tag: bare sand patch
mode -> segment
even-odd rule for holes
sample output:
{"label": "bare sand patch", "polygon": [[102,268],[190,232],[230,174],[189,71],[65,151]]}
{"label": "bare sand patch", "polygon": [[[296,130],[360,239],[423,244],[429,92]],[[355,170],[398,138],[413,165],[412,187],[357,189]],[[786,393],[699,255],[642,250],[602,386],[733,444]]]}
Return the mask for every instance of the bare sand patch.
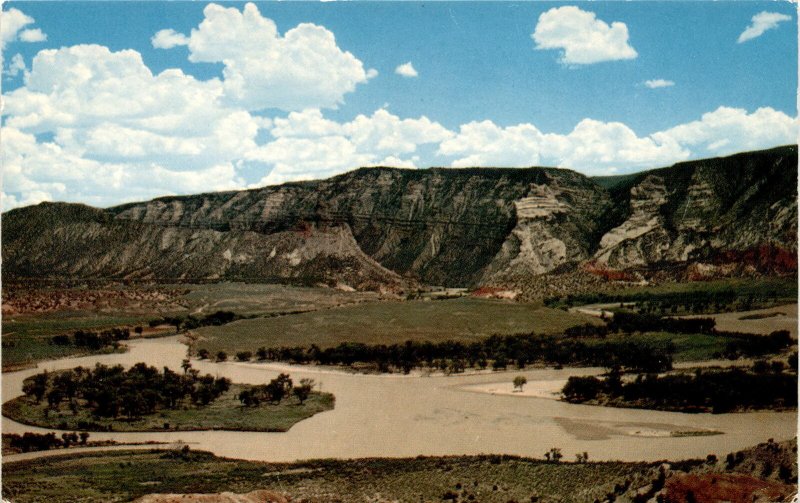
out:
{"label": "bare sand patch", "polygon": [[462,386],[461,389],[465,391],[479,393],[485,393],[495,395],[505,395],[559,400],[562,396],[561,391],[566,383],[566,379],[552,380],[539,380],[529,381],[521,390],[514,387],[513,382],[509,381],[485,383]]}
{"label": "bare sand patch", "polygon": [[568,433],[581,440],[607,440],[614,436],[623,436],[647,438],[668,438],[672,437],[721,435],[722,432],[706,428],[694,428],[681,425],[666,423],[634,422],[622,421],[602,421],[573,418],[558,417],[553,419]]}

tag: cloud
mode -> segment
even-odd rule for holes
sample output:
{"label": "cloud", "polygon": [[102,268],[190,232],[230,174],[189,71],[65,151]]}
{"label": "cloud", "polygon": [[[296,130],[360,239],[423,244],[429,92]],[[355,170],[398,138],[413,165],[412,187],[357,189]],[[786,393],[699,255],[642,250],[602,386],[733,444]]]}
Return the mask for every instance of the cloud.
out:
{"label": "cloud", "polygon": [[471,122],[461,126],[458,134],[441,142],[438,151],[438,155],[458,157],[452,163],[452,167],[489,166],[530,166],[539,164],[541,156],[541,151],[544,135],[534,126],[530,124],[522,124],[505,128],[495,125],[492,121],[487,120],[480,122]]}
{"label": "cloud", "polygon": [[740,151],[760,149],[797,142],[800,123],[797,118],[792,118],[781,112],[768,107],[760,108],[751,113],[739,108],[720,107],[716,110],[702,115],[700,120],[681,125],[653,134],[653,138],[663,141],[673,141],[692,148],[695,155],[723,155]]}
{"label": "cloud", "polygon": [[451,137],[452,133],[440,124],[431,120],[424,116],[416,119],[401,119],[384,109],[378,109],[371,116],[359,115],[351,122],[343,124],[342,128],[345,135],[349,137],[358,147],[362,151],[368,151],[378,155],[394,155],[415,152],[419,144],[438,143]]}
{"label": "cloud", "polygon": [[458,134],[441,142],[437,154],[452,159],[450,163],[452,167],[482,166],[505,166],[520,167],[538,165],[567,167],[588,174],[605,174],[651,168],[668,165],[691,158],[726,155],[741,151],[761,149],[796,142],[800,124],[797,119],[770,108],[761,108],[751,113],[741,109],[722,107],[705,114],[698,120],[646,136],[639,136],[625,124],[584,119],[567,135],[544,133],[531,124],[520,124],[503,128],[490,121],[474,122],[460,126]]}
{"label": "cloud", "polygon": [[[414,166],[418,145],[437,143],[453,134],[444,127],[425,117],[402,119],[383,109],[340,123],[326,118],[318,107],[271,118],[254,114],[226,100],[224,82],[217,78],[201,81],[174,68],[154,75],[135,50],[112,51],[96,44],[41,50],[33,59],[23,85],[3,96],[6,107],[3,133],[4,207],[46,200],[82,201],[91,204],[106,205],[176,193],[243,188],[253,179],[262,184],[330,176],[361,166],[375,164]],[[24,71],[24,59],[12,58],[20,71]]]}
{"label": "cloud", "polygon": [[8,43],[18,40],[25,42],[40,42],[46,40],[47,36],[39,28],[22,30],[27,26],[34,23],[34,19],[15,8],[11,8],[1,13],[2,19],[0,23],[0,50],[4,49]]}
{"label": "cloud", "polygon": [[395,73],[404,77],[411,78],[418,77],[418,73],[413,66],[411,62],[407,62],[396,67],[395,69]]}
{"label": "cloud", "polygon": [[792,20],[790,16],[784,14],[772,12],[762,11],[751,18],[751,23],[740,35],[738,39],[738,43],[742,43],[760,36],[768,30],[777,28],[778,24],[783,21],[787,21]]}
{"label": "cloud", "polygon": [[[322,109],[336,104],[351,89],[335,76],[360,74],[363,81],[376,72],[365,71],[361,62],[338,47],[332,33],[316,25],[300,25],[280,36],[272,21],[262,17],[250,3],[242,11],[212,5],[205,8],[205,20],[188,36],[163,29],[153,37],[153,45],[173,46],[187,43],[191,59],[223,62],[223,77],[200,80],[176,68],[153,73],[136,50],[115,51],[95,44],[40,50],[27,65],[19,53],[11,58],[7,73],[25,73],[22,86],[4,94],[4,122],[2,135],[3,209],[48,200],[78,201],[103,206],[164,195],[231,189],[332,176],[363,165],[410,167],[431,164],[432,151],[451,166],[508,166],[559,165],[594,174],[656,167],[691,158],[796,142],[799,121],[769,107],[753,111],[722,107],[694,121],[642,137],[623,123],[583,119],[567,134],[547,133],[532,124],[498,125],[490,121],[467,123],[452,131],[426,116],[402,118],[383,108],[342,121],[331,120]],[[3,36],[15,41],[33,20],[21,13],[11,15],[16,24],[9,29],[4,12]],[[280,78],[268,75],[278,69],[284,63],[289,74]],[[287,112],[260,111],[267,102]],[[231,48],[243,44],[241,55]],[[324,80],[333,71],[333,81]]]}
{"label": "cloud", "polygon": [[537,50],[559,49],[563,51],[560,60],[565,65],[583,65],[609,61],[633,59],[637,57],[637,51],[628,43],[628,28],[623,22],[612,22],[610,26],[605,22],[596,18],[594,12],[588,12],[574,6],[566,6],[551,9],[541,14],[532,36]]}
{"label": "cloud", "polygon": [[438,154],[457,158],[450,163],[454,167],[486,166],[521,167],[540,165],[567,167],[591,174],[605,173],[610,169],[640,167],[652,167],[687,158],[689,154],[673,141],[658,142],[651,138],[640,138],[624,124],[615,122],[607,123],[585,118],[567,135],[544,133],[531,124],[521,124],[502,128],[490,121],[474,122],[461,126],[459,134],[441,143]]}
{"label": "cloud", "polygon": [[403,168],[410,169],[416,169],[419,162],[419,156],[414,156],[410,159],[403,159],[393,156],[389,156],[385,158],[370,165],[370,166],[387,167]]}
{"label": "cloud", "polygon": [[[47,194],[47,199],[71,200],[104,205],[159,195],[194,191],[231,189],[245,185],[232,164],[256,147],[257,130],[272,126],[270,121],[250,115],[247,111],[226,106],[222,101],[222,84],[217,78],[202,82],[173,68],[154,75],[143,62],[139,53],[131,50],[113,52],[103,46],[81,45],[41,51],[34,57],[23,86],[4,95],[6,117],[3,132],[3,153],[5,204],[25,204],[31,193]],[[43,132],[47,141],[36,140]]]}
{"label": "cloud", "polygon": [[33,204],[47,200],[71,201],[106,206],[126,201],[140,200],[166,194],[187,193],[211,190],[224,190],[242,187],[242,181],[237,179],[234,167],[227,162],[189,171],[176,171],[155,163],[127,164],[100,161],[86,158],[70,148],[61,146],[56,142],[38,142],[34,136],[6,126],[3,130],[4,146],[1,155],[3,171],[4,210],[19,205]]}
{"label": "cloud", "polygon": [[255,185],[274,184],[283,182],[327,177],[342,173],[356,167],[376,165],[400,167],[414,167],[420,159],[416,156],[402,158],[415,153],[420,145],[438,143],[452,136],[452,132],[424,116],[416,119],[402,119],[383,109],[376,110],[371,116],[359,115],[350,122],[338,123],[325,118],[319,109],[309,109],[301,112],[291,112],[285,117],[274,119],[274,126],[271,133],[276,139],[250,152],[246,160],[252,163],[261,163],[270,168],[270,172]]}
{"label": "cloud", "polygon": [[155,34],[151,39],[151,43],[154,48],[163,49],[170,49],[179,46],[184,46],[188,45],[189,41],[188,37],[185,35],[177,32],[172,29],[162,29]]}
{"label": "cloud", "polygon": [[34,29],[27,29],[20,32],[18,37],[20,41],[31,43],[36,42],[42,42],[47,40],[47,35],[42,32],[38,27]]}
{"label": "cloud", "polygon": [[369,163],[372,157],[370,154],[358,153],[355,145],[342,136],[328,136],[319,138],[302,138],[282,137],[263,146],[249,156],[249,161],[257,161],[272,166],[271,171],[254,186],[271,185],[285,182],[329,177]]}
{"label": "cloud", "polygon": [[222,63],[224,96],[228,103],[252,111],[275,108],[287,111],[296,111],[308,108],[335,108],[344,101],[345,95],[377,75],[377,71],[364,69],[363,63],[352,54],[338,47],[334,34],[324,27],[309,23],[301,23],[281,36],[272,20],[262,16],[254,3],[247,3],[241,11],[211,3],[204,8],[204,20],[187,36],[168,30],[159,31],[152,39],[154,46],[168,48],[186,42],[190,51],[189,60],[193,62]]}
{"label": "cloud", "polygon": [[27,67],[23,57],[21,54],[17,53],[11,59],[8,66],[8,69],[3,72],[11,77],[15,77],[21,73],[23,74],[27,71]]}
{"label": "cloud", "polygon": [[645,86],[651,89],[654,89],[674,86],[675,84],[672,80],[659,79],[655,79],[653,80],[648,80],[644,82]]}

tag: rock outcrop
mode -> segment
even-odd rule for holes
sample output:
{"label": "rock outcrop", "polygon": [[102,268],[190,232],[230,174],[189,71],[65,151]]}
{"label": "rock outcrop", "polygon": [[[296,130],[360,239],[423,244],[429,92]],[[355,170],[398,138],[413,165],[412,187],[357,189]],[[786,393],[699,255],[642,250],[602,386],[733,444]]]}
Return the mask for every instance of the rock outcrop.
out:
{"label": "rock outcrop", "polygon": [[405,289],[416,282],[455,287],[508,287],[542,280],[547,274],[572,275],[563,284],[604,271],[641,271],[679,266],[680,270],[773,273],[796,272],[797,228],[797,147],[791,146],[721,158],[690,162],[623,177],[606,177],[597,181],[569,170],[550,168],[503,169],[491,168],[409,170],[365,167],[327,180],[292,183],[253,190],[170,197],[104,209],[52,202],[4,213],[2,253],[5,278],[111,278],[160,281],[235,280],[339,284],[361,289]]}

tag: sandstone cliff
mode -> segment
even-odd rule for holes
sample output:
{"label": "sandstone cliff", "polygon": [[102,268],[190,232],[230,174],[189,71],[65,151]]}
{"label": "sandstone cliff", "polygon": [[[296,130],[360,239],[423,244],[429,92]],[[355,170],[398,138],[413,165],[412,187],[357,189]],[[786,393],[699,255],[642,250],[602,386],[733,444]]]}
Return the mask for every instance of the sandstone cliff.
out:
{"label": "sandstone cliff", "polygon": [[3,265],[6,278],[121,278],[164,281],[243,279],[253,281],[344,284],[357,288],[405,288],[414,282],[447,286],[516,285],[548,273],[569,274],[576,271],[622,271],[697,266],[714,271],[728,267],[771,273],[796,272],[797,226],[797,148],[792,146],[716,159],[689,162],[633,175],[594,180],[569,170],[550,168],[504,169],[489,168],[412,170],[381,168],[363,168],[327,180],[279,185],[253,190],[163,198],[101,210],[73,204],[50,203],[14,210],[3,215]]}

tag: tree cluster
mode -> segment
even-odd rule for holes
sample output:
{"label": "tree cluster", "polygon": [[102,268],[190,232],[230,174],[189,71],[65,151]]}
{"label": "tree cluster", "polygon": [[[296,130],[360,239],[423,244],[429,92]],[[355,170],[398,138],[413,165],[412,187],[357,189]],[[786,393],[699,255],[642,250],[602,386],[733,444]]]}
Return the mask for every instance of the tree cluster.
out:
{"label": "tree cluster", "polygon": [[642,313],[659,314],[663,315],[683,313],[710,313],[730,311],[745,311],[765,305],[773,305],[781,299],[795,297],[796,293],[788,287],[778,285],[770,286],[756,284],[751,288],[734,287],[709,290],[674,292],[650,292],[646,291],[635,293],[590,293],[551,297],[544,299],[545,305],[549,307],[572,307],[578,305],[619,302],[636,304],[636,309]]}
{"label": "tree cluster", "polygon": [[267,384],[252,386],[239,391],[238,398],[244,407],[256,407],[263,403],[278,404],[285,398],[294,395],[302,405],[310,395],[315,382],[311,379],[301,379],[300,384],[295,386],[289,375],[282,373]]}
{"label": "tree cluster", "polygon": [[220,326],[242,318],[242,316],[230,311],[217,311],[201,317],[192,315],[186,316],[165,317],[160,319],[151,320],[149,323],[151,327],[163,324],[171,325],[175,327],[177,332],[181,330],[190,330],[199,328],[205,326]]}
{"label": "tree cluster", "polygon": [[778,353],[792,345],[793,341],[788,330],[773,331],[773,332],[766,336],[753,334],[733,332],[714,332],[715,335],[730,339],[726,344],[724,352],[718,356],[724,357],[732,360],[741,357],[756,357],[771,354]]}
{"label": "tree cluster", "polygon": [[130,339],[130,328],[113,328],[108,330],[104,330],[99,332],[83,330],[76,330],[72,335],[66,334],[55,335],[51,339],[51,343],[60,346],[72,346],[94,350],[98,350],[110,346],[116,346],[119,341]]}
{"label": "tree cluster", "polygon": [[570,377],[562,392],[567,401],[578,403],[595,400],[612,405],[629,406],[686,412],[707,412],[720,413],[747,409],[792,408],[797,406],[797,373],[783,371],[784,365],[774,365],[767,368],[714,370],[704,371],[698,370],[693,374],[670,374],[666,375],[640,374],[631,382],[622,382],[620,369],[612,369],[604,379],[593,377]]}
{"label": "tree cluster", "polygon": [[[635,341],[585,341],[578,337],[525,334],[521,335],[492,336],[480,342],[466,343],[456,341],[434,342],[407,341],[403,344],[383,345],[371,345],[360,343],[342,343],[335,347],[322,349],[315,345],[304,347],[259,348],[256,352],[258,360],[286,361],[299,364],[314,363],[325,365],[351,366],[357,363],[375,364],[379,371],[386,372],[397,370],[407,373],[413,369],[425,367],[455,373],[463,372],[467,368],[487,368],[490,364],[494,370],[504,369],[511,365],[521,368],[533,363],[603,366],[610,363],[618,364],[627,369],[648,372],[656,372],[671,369],[674,346],[662,347]],[[197,355],[209,357],[209,351],[200,348]],[[240,357],[249,359],[250,352],[239,352]]]}
{"label": "tree cluster", "polygon": [[23,384],[23,393],[40,404],[46,398],[48,409],[57,410],[65,401],[74,414],[80,408],[88,408],[95,417],[117,417],[121,414],[131,419],[153,413],[160,409],[175,409],[187,404],[198,406],[207,405],[230,389],[230,380],[226,378],[216,378],[209,374],[202,376],[188,365],[184,365],[184,374],[179,374],[165,367],[162,371],[140,362],[126,371],[121,365],[113,366],[97,365],[92,369],[82,367],[53,373],[44,372],[27,378]]}
{"label": "tree cluster", "polygon": [[23,452],[39,451],[71,446],[72,445],[86,445],[87,441],[89,437],[89,433],[83,432],[62,433],[61,438],[58,438],[55,433],[41,434],[26,432],[22,435],[16,434],[2,435],[6,438],[8,438],[10,447]]}

